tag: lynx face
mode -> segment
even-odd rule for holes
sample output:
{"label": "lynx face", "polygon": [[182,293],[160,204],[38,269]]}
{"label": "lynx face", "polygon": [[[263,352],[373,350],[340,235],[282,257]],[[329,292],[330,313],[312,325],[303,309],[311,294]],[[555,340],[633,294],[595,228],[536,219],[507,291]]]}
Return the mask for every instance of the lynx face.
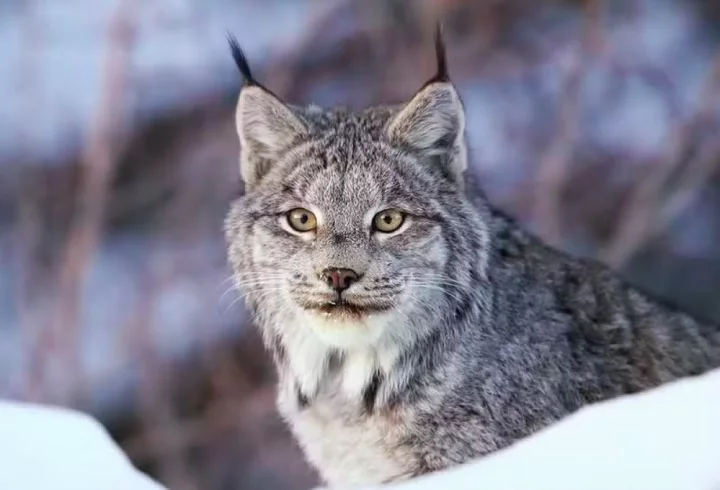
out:
{"label": "lynx face", "polygon": [[235,271],[248,296],[272,296],[275,304],[302,318],[324,338],[331,342],[376,340],[387,324],[433,304],[445,277],[447,244],[442,232],[444,214],[432,197],[439,191],[428,179],[407,179],[416,162],[386,144],[361,135],[353,139],[332,133],[301,144],[276,162],[272,173],[234,206],[233,215],[249,227],[232,237],[247,252],[242,266]]}
{"label": "lynx face", "polygon": [[[463,194],[462,175],[466,165],[463,108],[453,85],[442,77],[430,82],[404,106],[375,108],[360,112],[290,107],[252,80],[249,71],[237,105],[236,122],[241,145],[241,173],[246,185],[246,195],[234,203],[226,224],[230,255],[237,283],[255,312],[281,329],[285,323],[300,324],[330,346],[347,347],[410,338],[431,321],[420,321],[443,310],[439,306],[463,284],[463,268],[452,257],[467,239],[467,227],[483,236],[485,226]],[[242,53],[236,55],[243,66]],[[290,333],[272,332],[284,337]]]}

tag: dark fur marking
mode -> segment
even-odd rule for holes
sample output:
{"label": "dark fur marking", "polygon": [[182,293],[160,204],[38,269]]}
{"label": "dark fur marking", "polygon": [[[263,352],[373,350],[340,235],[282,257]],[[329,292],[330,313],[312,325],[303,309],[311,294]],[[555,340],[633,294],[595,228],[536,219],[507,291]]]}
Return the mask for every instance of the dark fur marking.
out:
{"label": "dark fur marking", "polygon": [[234,61],[244,80],[244,86],[248,87],[252,86],[260,88],[269,94],[280,100],[279,97],[266,87],[257,81],[252,74],[246,55],[240,46],[236,38],[228,32],[226,36]]}
{"label": "dark fur marking", "polygon": [[446,51],[442,31],[442,25],[439,21],[436,26],[435,37],[436,72],[436,74],[429,80],[425,83],[424,87],[433,83],[444,82],[450,82],[449,72],[447,62]]}
{"label": "dark fur marking", "polygon": [[243,77],[246,85],[249,86],[258,85],[251,72],[247,58],[244,52],[240,46],[236,38],[231,34],[227,32],[227,40],[235,63]]}
{"label": "dark fur marking", "polygon": [[298,404],[299,409],[303,409],[307,407],[309,405],[310,401],[307,395],[304,394],[299,387],[296,387],[297,404]]}
{"label": "dark fur marking", "polygon": [[380,372],[375,372],[370,382],[363,392],[363,403],[365,410],[368,414],[372,413],[374,409],[378,391],[382,381],[382,376]]}

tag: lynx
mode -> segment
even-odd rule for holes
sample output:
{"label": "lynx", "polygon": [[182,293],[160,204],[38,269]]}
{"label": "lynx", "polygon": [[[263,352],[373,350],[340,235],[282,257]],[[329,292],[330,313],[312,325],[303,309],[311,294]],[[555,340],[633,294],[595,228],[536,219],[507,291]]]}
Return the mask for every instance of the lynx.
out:
{"label": "lynx", "polygon": [[287,105],[255,79],[237,42],[230,37],[231,50],[244,79],[236,109],[236,126],[241,147],[240,170],[246,193],[233,203],[226,220],[227,251],[234,275],[279,373],[277,406],[310,462],[329,485],[351,486],[396,481],[456,465],[500,449],[553,423],[589,403],[637,392],[720,366],[720,327],[702,323],[632,288],[599,262],[577,258],[549,247],[489,203],[469,178],[463,103],[449,76],[440,29],[435,37],[437,72],[407,103],[356,111]]}

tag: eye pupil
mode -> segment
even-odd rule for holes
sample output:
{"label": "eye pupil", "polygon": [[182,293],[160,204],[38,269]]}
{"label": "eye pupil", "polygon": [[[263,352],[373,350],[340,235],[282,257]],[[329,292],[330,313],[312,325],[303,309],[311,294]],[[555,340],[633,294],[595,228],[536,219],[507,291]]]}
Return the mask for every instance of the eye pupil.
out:
{"label": "eye pupil", "polygon": [[374,230],[385,233],[390,233],[399,229],[405,221],[405,214],[398,210],[386,210],[375,215],[374,222]]}
{"label": "eye pupil", "polygon": [[303,232],[308,232],[314,230],[316,227],[316,219],[313,213],[305,209],[299,208],[295,208],[286,215],[288,224],[296,231]]}

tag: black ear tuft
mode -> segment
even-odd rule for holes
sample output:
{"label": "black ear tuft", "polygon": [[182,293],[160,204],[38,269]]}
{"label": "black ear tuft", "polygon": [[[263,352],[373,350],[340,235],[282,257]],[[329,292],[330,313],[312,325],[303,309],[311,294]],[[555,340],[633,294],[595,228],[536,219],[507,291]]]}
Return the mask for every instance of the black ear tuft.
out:
{"label": "black ear tuft", "polygon": [[244,83],[249,86],[254,86],[258,85],[252,74],[246,57],[236,38],[231,33],[227,33],[228,42],[232,55],[237,66],[244,79]]}
{"label": "black ear tuft", "polygon": [[436,23],[435,39],[436,69],[436,73],[426,84],[438,82],[449,82],[450,80],[447,62],[445,46],[442,31],[442,26],[441,22]]}

